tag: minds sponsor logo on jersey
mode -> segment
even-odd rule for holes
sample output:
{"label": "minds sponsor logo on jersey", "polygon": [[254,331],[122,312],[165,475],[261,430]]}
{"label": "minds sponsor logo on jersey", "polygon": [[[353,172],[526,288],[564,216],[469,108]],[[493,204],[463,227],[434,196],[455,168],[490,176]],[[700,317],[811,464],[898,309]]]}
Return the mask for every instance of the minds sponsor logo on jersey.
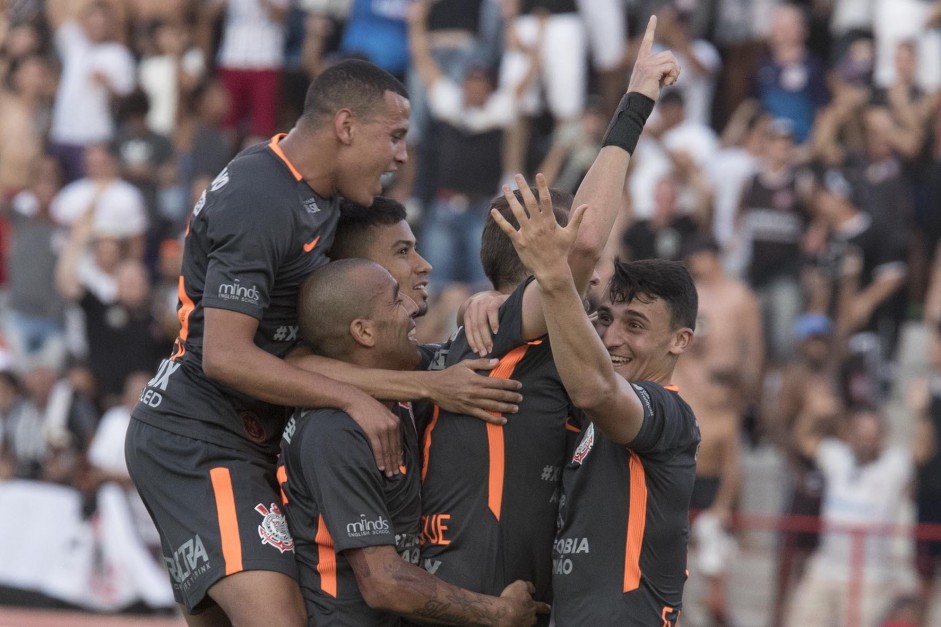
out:
{"label": "minds sponsor logo on jersey", "polygon": [[233,283],[224,283],[219,285],[218,294],[219,298],[226,300],[237,300],[244,303],[258,305],[260,300],[260,293],[257,289],[254,284],[249,288],[241,285],[240,279],[235,279]]}
{"label": "minds sponsor logo on jersey", "polygon": [[200,536],[196,535],[182,544],[169,556],[163,556],[170,575],[175,585],[184,590],[192,586],[198,577],[210,569],[209,559]]}
{"label": "minds sponsor logo on jersey", "polygon": [[369,520],[365,514],[360,514],[360,521],[352,522],[346,525],[347,537],[362,537],[374,535],[386,535],[390,534],[390,522],[380,515],[376,520]]}

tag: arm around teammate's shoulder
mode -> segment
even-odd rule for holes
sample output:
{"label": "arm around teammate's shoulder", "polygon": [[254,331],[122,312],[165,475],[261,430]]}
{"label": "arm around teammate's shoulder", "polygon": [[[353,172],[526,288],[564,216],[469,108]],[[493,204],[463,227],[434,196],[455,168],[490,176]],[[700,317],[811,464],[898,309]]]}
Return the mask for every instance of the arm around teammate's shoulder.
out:
{"label": "arm around teammate's shoulder", "polygon": [[256,346],[253,340],[259,321],[248,314],[208,307],[205,311],[205,325],[202,364],[207,377],[259,400],[286,406],[309,407],[334,407],[347,412],[367,434],[379,468],[389,474],[398,468],[401,451],[398,418],[380,403],[353,386],[340,383],[322,375],[302,370]]}
{"label": "arm around teammate's shoulder", "polygon": [[548,607],[531,599],[533,585],[519,580],[508,586],[499,598],[472,592],[444,582],[419,567],[404,561],[391,544],[350,550],[343,552],[354,572],[360,592],[370,608],[422,621],[432,621],[436,624],[451,625],[487,625],[513,627],[534,625],[537,613],[548,613]]}

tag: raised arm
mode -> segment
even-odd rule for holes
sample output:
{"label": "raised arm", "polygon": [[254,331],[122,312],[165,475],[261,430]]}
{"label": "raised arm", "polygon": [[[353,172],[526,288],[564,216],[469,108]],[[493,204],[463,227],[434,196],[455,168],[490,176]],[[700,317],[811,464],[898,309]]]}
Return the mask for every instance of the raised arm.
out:
{"label": "raised arm", "polygon": [[408,20],[409,30],[408,34],[411,57],[411,61],[426,89],[430,89],[443,75],[439,67],[432,57],[429,48],[427,30],[427,18],[430,6],[430,0],[416,0],[410,8]]}
{"label": "raised arm", "polygon": [[[510,238],[522,261],[535,275],[553,351],[554,360],[562,381],[574,404],[585,411],[594,424],[616,443],[629,444],[638,433],[643,423],[644,411],[641,401],[628,382],[615,372],[609,355],[584,310],[571,271],[566,260],[586,211],[585,205],[577,207],[565,229],[559,226],[551,212],[536,208],[527,213],[505,185],[504,193],[520,226],[518,231],[495,210],[490,214]],[[545,189],[544,177],[536,175],[541,194]],[[522,192],[530,207],[532,194],[524,187]]]}
{"label": "raised arm", "polygon": [[358,586],[367,604],[372,608],[420,621],[432,621],[436,624],[449,625],[478,625],[527,626],[535,624],[537,613],[547,613],[549,608],[545,604],[534,602],[530,595],[535,589],[527,582],[517,581],[509,585],[498,598],[469,591],[442,581],[421,568],[403,560],[391,544],[344,551],[355,574]]}
{"label": "raised arm", "polygon": [[[646,30],[630,80],[628,89],[612,119],[603,140],[601,150],[577,190],[572,207],[588,206],[581,228],[567,256],[577,293],[581,294],[588,285],[595,267],[608,243],[612,228],[624,206],[624,187],[631,156],[662,86],[673,84],[678,77],[680,69],[672,53],[667,51],[651,55],[656,26],[656,17],[652,17]],[[522,331],[524,339],[536,339],[547,332],[540,292],[537,285],[531,285],[523,296]],[[517,176],[516,181],[521,190],[527,185],[522,176]],[[486,331],[486,326],[482,322],[472,324]],[[493,344],[487,341],[483,347],[471,347],[489,349]],[[546,206],[548,196],[542,195],[541,203]],[[533,196],[525,190],[524,195]]]}

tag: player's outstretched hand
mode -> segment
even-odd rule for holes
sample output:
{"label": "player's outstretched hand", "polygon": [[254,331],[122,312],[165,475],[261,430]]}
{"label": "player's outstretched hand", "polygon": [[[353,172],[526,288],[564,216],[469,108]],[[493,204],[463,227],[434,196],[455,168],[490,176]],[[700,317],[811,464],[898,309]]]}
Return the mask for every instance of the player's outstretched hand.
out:
{"label": "player's outstretched hand", "polygon": [[437,373],[430,398],[441,408],[453,413],[469,415],[497,425],[505,424],[506,420],[502,415],[516,413],[522,397],[518,391],[521,385],[518,381],[496,377],[490,377],[478,374],[475,370],[491,370],[497,366],[499,360],[483,358],[463,361]]}
{"label": "player's outstretched hand", "polygon": [[500,598],[507,601],[507,615],[497,624],[508,627],[528,627],[535,624],[539,614],[549,614],[550,608],[547,604],[535,601],[531,596],[535,591],[534,585],[527,581],[517,580],[510,584],[502,591]]}
{"label": "player's outstretched hand", "polygon": [[515,178],[525,205],[525,209],[508,185],[503,186],[504,196],[519,226],[518,230],[496,210],[491,210],[492,217],[504,233],[509,237],[521,260],[540,282],[551,276],[560,277],[571,276],[567,259],[588,205],[581,205],[571,212],[568,225],[564,228],[557,223],[545,177],[541,174],[535,175],[539,197],[538,201],[523,176],[518,174]]}
{"label": "player's outstretched hand", "polygon": [[499,309],[509,296],[492,290],[475,294],[468,298],[463,307],[463,320],[459,323],[464,327],[466,339],[471,350],[483,357],[487,355],[493,348],[492,337],[499,331]]}
{"label": "player's outstretched hand", "polygon": [[400,427],[399,418],[381,403],[364,393],[357,393],[348,399],[346,406],[342,408],[363,430],[367,436],[379,470],[383,472],[390,477],[398,473],[402,458]]}
{"label": "player's outstretched hand", "polygon": [[638,56],[631,74],[627,91],[640,93],[656,101],[662,87],[674,84],[680,75],[680,67],[673,53],[669,51],[663,51],[652,55],[652,49],[654,41],[657,22],[656,16],[651,16],[638,52]]}

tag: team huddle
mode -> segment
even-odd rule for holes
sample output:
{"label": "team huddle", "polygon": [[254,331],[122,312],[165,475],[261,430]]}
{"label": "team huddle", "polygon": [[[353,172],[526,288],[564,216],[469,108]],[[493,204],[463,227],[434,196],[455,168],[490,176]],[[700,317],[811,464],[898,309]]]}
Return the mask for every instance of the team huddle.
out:
{"label": "team huddle", "polygon": [[474,297],[456,334],[442,344],[418,345],[414,320],[427,310],[429,265],[421,256],[401,205],[381,196],[381,176],[406,164],[409,95],[397,80],[365,61],[345,61],[323,72],[312,84],[295,128],[236,156],[197,201],[187,232],[177,308],[182,329],[173,352],[144,389],[126,438],[127,466],[160,534],[174,590],[189,625],[535,625],[676,625],[681,612],[690,503],[699,435],[696,419],[671,382],[675,362],[692,341],[697,311],[697,293],[686,267],[672,261],[613,262],[602,257],[621,204],[630,157],[662,87],[674,83],[680,71],[671,52],[651,54],[656,18],[650,20],[630,82],[599,152],[574,197],[548,189],[541,175],[532,187],[520,176],[495,199],[481,241],[481,262],[494,290]]}

